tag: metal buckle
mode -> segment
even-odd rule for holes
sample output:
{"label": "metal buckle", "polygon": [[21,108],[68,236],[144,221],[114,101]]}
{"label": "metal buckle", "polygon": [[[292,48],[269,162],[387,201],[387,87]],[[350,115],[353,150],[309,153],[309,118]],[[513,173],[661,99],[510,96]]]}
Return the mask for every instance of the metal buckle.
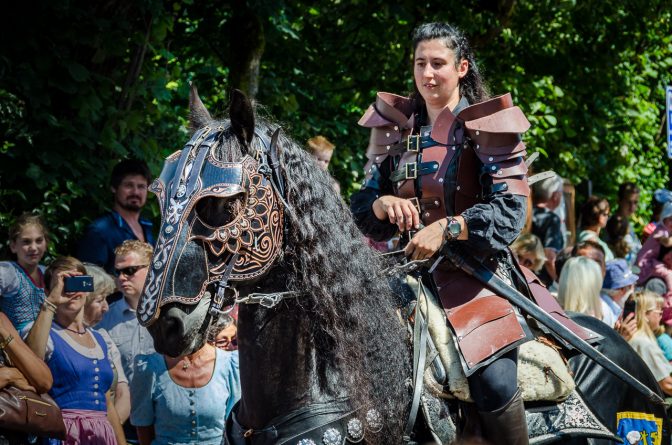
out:
{"label": "metal buckle", "polygon": [[413,163],[409,163],[405,164],[405,178],[408,179],[416,179],[417,177],[417,162],[411,162]]}
{"label": "metal buckle", "polygon": [[[406,140],[406,150],[412,152],[419,152],[420,148],[420,135],[409,135]],[[416,141],[414,143],[415,147],[412,147],[411,142],[412,139]]]}
{"label": "metal buckle", "polygon": [[411,202],[418,212],[419,215],[420,213],[421,215],[422,211],[419,200],[417,197],[411,197],[413,198],[408,198],[409,202],[410,200]]}

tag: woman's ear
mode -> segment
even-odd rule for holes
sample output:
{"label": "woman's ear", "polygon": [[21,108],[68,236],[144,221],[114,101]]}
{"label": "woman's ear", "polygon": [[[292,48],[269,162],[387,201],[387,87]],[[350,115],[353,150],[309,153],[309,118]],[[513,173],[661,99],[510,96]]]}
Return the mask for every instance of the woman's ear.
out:
{"label": "woman's ear", "polygon": [[467,59],[462,59],[459,63],[457,69],[458,76],[459,78],[463,78],[468,73],[469,67],[469,63]]}

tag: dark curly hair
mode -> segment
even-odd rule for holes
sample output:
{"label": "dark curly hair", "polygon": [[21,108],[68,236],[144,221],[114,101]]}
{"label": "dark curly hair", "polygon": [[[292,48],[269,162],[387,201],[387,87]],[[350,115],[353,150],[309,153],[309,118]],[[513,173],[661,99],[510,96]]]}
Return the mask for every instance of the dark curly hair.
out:
{"label": "dark curly hair", "polygon": [[[300,323],[308,323],[308,333],[316,361],[317,379],[320,389],[337,397],[345,390],[353,408],[376,408],[386,416],[386,431],[367,438],[368,444],[377,439],[382,443],[393,443],[402,436],[403,423],[406,418],[410,397],[405,381],[411,376],[410,355],[405,329],[396,311],[399,301],[382,275],[382,261],[380,255],[368,246],[353,220],[350,210],[339,195],[334,192],[330,176],[318,167],[311,155],[282,132],[277,144],[281,147],[286,187],[285,198],[289,207],[285,209],[287,229],[283,256],[276,269],[255,284],[255,289],[271,288],[276,291],[287,290],[299,292],[302,296],[286,303],[295,312]],[[247,149],[229,130],[225,130],[217,157],[229,161],[239,161]],[[260,134],[270,134],[278,126],[257,117],[255,130]],[[259,138],[253,138],[251,149],[260,148]],[[226,128],[230,123],[223,120],[222,125]]]}

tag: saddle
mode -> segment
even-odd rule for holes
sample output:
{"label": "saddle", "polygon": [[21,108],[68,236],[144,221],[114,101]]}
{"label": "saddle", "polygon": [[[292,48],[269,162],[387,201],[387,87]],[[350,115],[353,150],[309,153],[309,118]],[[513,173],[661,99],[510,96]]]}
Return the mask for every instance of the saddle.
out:
{"label": "saddle", "polygon": [[[447,321],[445,312],[435,294],[414,277],[407,276],[407,284],[417,297],[415,311],[419,311],[427,322],[431,345],[427,361],[432,364],[424,374],[424,383],[431,392],[442,398],[452,398],[472,403],[468,382],[461,363],[461,358],[456,345],[456,339]],[[567,362],[561,354],[560,349],[551,339],[538,335],[535,340],[529,341],[519,346],[518,365],[518,385],[522,392],[523,400],[527,402],[545,401],[558,402],[566,400],[572,393],[576,386]]]}

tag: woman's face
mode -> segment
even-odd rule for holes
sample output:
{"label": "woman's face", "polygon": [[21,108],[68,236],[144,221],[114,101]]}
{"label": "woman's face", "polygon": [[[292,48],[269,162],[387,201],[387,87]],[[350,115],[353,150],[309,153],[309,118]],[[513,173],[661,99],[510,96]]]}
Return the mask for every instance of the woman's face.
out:
{"label": "woman's face", "polygon": [[657,308],[650,310],[646,311],[646,317],[650,328],[654,331],[659,328],[662,318],[662,308]]}
{"label": "woman's face", "polygon": [[84,321],[88,326],[92,327],[99,323],[102,319],[105,313],[110,309],[106,300],[106,296],[102,295],[96,295],[90,302],[85,305],[84,314]]}
{"label": "woman's face", "polygon": [[439,39],[420,41],[415,51],[414,60],[414,78],[416,86],[427,105],[436,108],[443,108],[447,106],[455,107],[460,99],[459,92],[459,80],[466,75],[468,68],[468,62],[463,59],[456,65],[454,52],[450,49]]}
{"label": "woman's face", "polygon": [[17,262],[24,267],[36,267],[42,259],[46,251],[47,243],[44,233],[40,227],[32,224],[24,227],[16,240],[10,242],[10,248],[13,253],[17,255]]}
{"label": "woman's face", "polygon": [[64,304],[60,304],[57,308],[57,313],[62,313],[67,314],[71,316],[77,316],[83,309],[85,305],[88,293],[89,292],[64,292],[62,295],[70,300]]}
{"label": "woman's face", "polygon": [[232,323],[221,331],[216,337],[214,345],[218,348],[224,350],[228,351],[232,351],[237,350],[237,326]]}
{"label": "woman's face", "polygon": [[608,205],[606,205],[601,208],[598,221],[599,221],[599,224],[600,228],[605,228],[607,224],[610,214],[610,209]]}

